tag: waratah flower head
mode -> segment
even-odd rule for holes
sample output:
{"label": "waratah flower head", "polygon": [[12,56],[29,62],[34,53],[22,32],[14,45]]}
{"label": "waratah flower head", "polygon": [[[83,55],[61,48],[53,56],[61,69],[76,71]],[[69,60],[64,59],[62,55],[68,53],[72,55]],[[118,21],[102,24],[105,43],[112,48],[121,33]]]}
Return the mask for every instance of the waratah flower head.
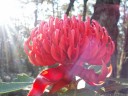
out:
{"label": "waratah flower head", "polygon": [[[112,71],[112,67],[111,66],[107,68],[107,64],[109,61],[113,52],[114,52],[114,44],[111,38],[108,34],[106,29],[105,28],[100,26],[100,25],[97,21],[93,20],[91,21],[89,17],[85,22],[81,20],[81,18],[79,15],[77,20],[75,16],[71,18],[69,18],[65,15],[63,19],[55,18],[54,17],[50,17],[49,22],[46,22],[42,21],[39,26],[32,30],[32,31],[24,46],[25,51],[28,56],[30,62],[35,65],[40,66],[49,66],[58,63],[58,66],[55,68],[51,68],[43,71],[39,74],[35,80],[32,88],[28,95],[29,96],[41,96],[45,89],[48,85],[52,85],[51,91],[50,92],[52,93],[57,91],[58,90],[71,82],[75,76],[78,76],[85,80],[88,84],[93,85],[97,85],[102,84],[106,77],[109,77]],[[102,66],[100,74],[96,73],[93,69],[88,69],[83,66],[86,62],[90,65],[95,65]]]}
{"label": "waratah flower head", "polygon": [[107,64],[114,50],[114,44],[107,32],[107,30],[103,27],[101,27],[99,23],[94,20],[90,21],[89,17],[85,22],[81,21],[81,19],[79,16],[77,20],[74,15],[72,18],[68,18],[65,14],[64,19],[62,19],[51,17],[49,20],[49,22],[46,22],[42,21],[39,26],[40,27],[36,27],[31,33],[30,36],[26,42],[25,43],[25,51],[27,54],[31,63],[37,65],[43,66],[48,65],[52,65],[56,63],[64,64],[65,65],[69,64],[73,64],[78,60],[82,61],[80,62],[85,62],[96,65],[101,65],[103,61],[106,65]]}

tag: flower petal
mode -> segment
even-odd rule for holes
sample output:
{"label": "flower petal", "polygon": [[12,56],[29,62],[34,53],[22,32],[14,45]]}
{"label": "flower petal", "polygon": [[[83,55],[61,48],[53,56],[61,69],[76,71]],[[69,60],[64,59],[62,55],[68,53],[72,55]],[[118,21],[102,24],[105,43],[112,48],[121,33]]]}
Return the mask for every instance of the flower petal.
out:
{"label": "flower petal", "polygon": [[65,68],[62,67],[64,66],[60,66],[56,68],[53,68],[46,70],[43,71],[38,75],[33,84],[33,86],[28,95],[29,96],[41,96],[41,95],[44,91],[48,85],[55,84],[51,92],[57,91],[58,89],[59,88],[64,86],[65,85],[63,81],[63,85],[62,83],[61,85],[62,81],[59,80],[63,79],[64,75],[65,75],[64,72]]}
{"label": "flower petal", "polygon": [[50,84],[52,83],[48,81],[50,80],[48,80],[43,77],[39,75],[35,80],[33,84],[33,86],[31,90],[30,91],[27,96],[41,96],[44,91],[49,84]]}
{"label": "flower petal", "polygon": [[60,53],[60,49],[59,46],[54,46],[56,45],[52,44],[51,49],[51,54],[53,58],[57,61],[60,61],[61,59]]}

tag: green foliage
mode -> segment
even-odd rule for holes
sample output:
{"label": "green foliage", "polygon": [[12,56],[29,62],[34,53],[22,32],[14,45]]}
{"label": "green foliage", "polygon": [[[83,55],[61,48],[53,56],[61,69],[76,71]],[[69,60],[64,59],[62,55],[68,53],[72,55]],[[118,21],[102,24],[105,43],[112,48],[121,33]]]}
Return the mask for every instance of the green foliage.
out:
{"label": "green foliage", "polygon": [[91,90],[86,89],[82,89],[80,90],[71,90],[63,94],[59,93],[61,94],[58,94],[58,96],[100,96],[100,95]]}
{"label": "green foliage", "polygon": [[[102,89],[100,86],[98,90],[97,89],[94,91],[95,88],[91,90],[87,90],[90,89],[87,85],[86,88],[81,89],[77,90],[78,89],[72,89],[67,91],[61,92],[63,93],[59,92],[57,96],[101,96],[101,94],[104,94],[111,91],[118,91],[125,88],[128,88],[128,80],[126,79],[118,78],[120,79],[116,78],[110,78],[105,81],[111,81],[115,83],[113,83],[103,87],[102,85]],[[25,74],[18,74],[17,77],[18,78],[16,78],[11,82],[0,82],[0,94],[7,93],[20,90],[27,88],[30,84],[31,85],[34,79]]]}
{"label": "green foliage", "polygon": [[16,79],[14,79],[14,82],[28,82],[32,83],[34,79],[34,78],[28,76],[28,75],[24,73],[22,74],[18,74]]}
{"label": "green foliage", "polygon": [[110,77],[112,78],[108,78],[108,80],[115,81],[123,85],[128,85],[128,79],[122,78],[114,78]]}
{"label": "green foliage", "polygon": [[23,89],[27,86],[31,84],[30,82],[25,83],[23,82],[12,82],[8,83],[4,82],[1,82],[0,85],[0,94],[11,92]]}
{"label": "green foliage", "polygon": [[11,92],[20,90],[25,88],[29,85],[31,85],[34,79],[30,77],[25,74],[21,74],[17,75],[17,78],[12,82],[0,82],[0,94]]}

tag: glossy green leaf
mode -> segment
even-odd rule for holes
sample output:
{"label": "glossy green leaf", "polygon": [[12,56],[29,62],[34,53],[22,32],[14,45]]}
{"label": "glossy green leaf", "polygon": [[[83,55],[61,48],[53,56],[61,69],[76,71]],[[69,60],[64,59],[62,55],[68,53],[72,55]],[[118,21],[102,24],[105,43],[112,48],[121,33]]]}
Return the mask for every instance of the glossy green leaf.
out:
{"label": "glossy green leaf", "polygon": [[12,82],[8,83],[4,82],[1,82],[0,85],[0,94],[5,93],[6,93],[19,90],[23,89],[29,85],[31,85],[31,83],[17,82]]}
{"label": "glossy green leaf", "polygon": [[101,66],[92,65],[87,68],[89,69],[94,69],[95,72],[98,73],[101,71]]}
{"label": "glossy green leaf", "polygon": [[34,79],[34,78],[28,76],[27,74],[23,73],[22,74],[18,74],[17,76],[18,77],[14,79],[13,82],[31,82],[32,83]]}
{"label": "glossy green leaf", "polygon": [[14,79],[13,82],[0,82],[0,94],[11,92],[23,89],[29,85],[31,85],[34,79],[25,74],[20,74],[16,76],[18,77]]}

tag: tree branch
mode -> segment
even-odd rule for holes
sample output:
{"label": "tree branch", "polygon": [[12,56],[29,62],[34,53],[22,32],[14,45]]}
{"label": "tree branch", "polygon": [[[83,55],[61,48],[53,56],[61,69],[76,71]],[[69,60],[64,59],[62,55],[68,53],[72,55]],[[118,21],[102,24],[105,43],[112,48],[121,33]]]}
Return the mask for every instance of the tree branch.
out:
{"label": "tree branch", "polygon": [[68,16],[71,9],[73,5],[75,0],[70,0],[70,2],[67,10],[65,14],[67,14],[67,16]]}
{"label": "tree branch", "polygon": [[83,21],[85,21],[86,11],[86,4],[88,0],[83,0],[84,5],[83,8]]}

